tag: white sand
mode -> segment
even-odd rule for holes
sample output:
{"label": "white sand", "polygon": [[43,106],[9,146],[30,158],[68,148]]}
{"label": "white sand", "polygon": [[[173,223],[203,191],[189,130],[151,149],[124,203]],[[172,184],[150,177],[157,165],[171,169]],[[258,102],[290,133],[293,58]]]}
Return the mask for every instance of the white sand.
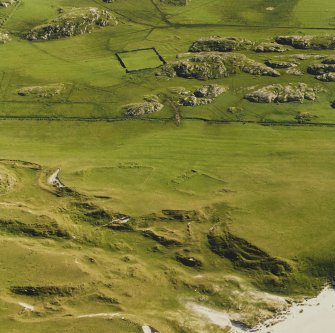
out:
{"label": "white sand", "polygon": [[19,302],[18,305],[20,305],[23,309],[25,311],[35,311],[35,307],[34,306],[27,303],[21,302]]}
{"label": "white sand", "polygon": [[320,293],[318,297],[304,301],[303,303],[293,305],[286,314],[274,319],[270,319],[258,327],[250,330],[245,330],[235,326],[226,314],[198,304],[190,302],[186,304],[190,310],[209,322],[223,328],[230,327],[234,333],[305,333],[335,333],[335,289],[327,287]]}
{"label": "white sand", "polygon": [[[335,290],[331,288],[325,288],[318,297],[306,301],[301,305],[293,305],[289,311],[288,315],[280,322],[272,326],[268,327],[263,326],[261,329],[252,332],[259,333],[335,333]],[[264,324],[271,324],[270,320]]]}
{"label": "white sand", "polygon": [[143,333],[152,333],[152,331],[149,325],[143,325],[142,328]]}
{"label": "white sand", "polygon": [[112,317],[120,316],[120,314],[116,313],[94,313],[96,314],[91,314],[81,315],[76,318],[90,318],[105,317],[114,318]]}
{"label": "white sand", "polygon": [[207,319],[211,323],[223,328],[228,327],[233,327],[229,318],[226,314],[222,312],[216,311],[207,307],[193,303],[192,304],[191,302],[187,304],[188,308],[202,317]]}

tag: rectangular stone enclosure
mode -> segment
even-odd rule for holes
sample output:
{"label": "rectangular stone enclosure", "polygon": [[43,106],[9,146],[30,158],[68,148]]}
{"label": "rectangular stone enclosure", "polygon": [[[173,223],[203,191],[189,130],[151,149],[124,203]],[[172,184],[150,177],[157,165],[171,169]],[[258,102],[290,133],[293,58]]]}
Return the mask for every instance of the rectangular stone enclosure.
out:
{"label": "rectangular stone enclosure", "polygon": [[142,48],[144,49],[139,49],[127,51],[117,52],[116,55],[122,67],[124,67],[128,73],[144,70],[152,69],[157,68],[161,66],[167,62],[164,59],[155,48]]}

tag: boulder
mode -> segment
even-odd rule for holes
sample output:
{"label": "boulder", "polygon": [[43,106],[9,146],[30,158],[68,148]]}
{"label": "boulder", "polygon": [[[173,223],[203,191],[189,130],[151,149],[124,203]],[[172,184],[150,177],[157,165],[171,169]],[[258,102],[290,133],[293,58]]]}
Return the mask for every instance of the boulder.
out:
{"label": "boulder", "polygon": [[179,100],[179,104],[183,106],[196,106],[209,104],[213,102],[215,98],[226,92],[226,88],[223,87],[215,84],[210,84],[212,85],[205,85],[195,90],[193,94],[185,97],[183,97]]}
{"label": "boulder", "polygon": [[8,33],[0,32],[0,44],[4,44],[10,41],[11,39],[9,34]]}
{"label": "boulder", "polygon": [[297,65],[296,63],[292,62],[282,61],[274,60],[268,59],[270,60],[265,60],[265,65],[267,65],[269,67],[277,69],[283,69],[287,68],[296,67]]}
{"label": "boulder", "polygon": [[314,119],[318,117],[314,115],[313,115],[308,112],[298,112],[296,116],[295,115],[295,119],[299,122],[297,123],[305,123],[310,122]]}
{"label": "boulder", "polygon": [[18,4],[18,0],[7,0],[5,1],[0,1],[0,7],[4,7],[6,8],[16,4],[17,2]]}
{"label": "boulder", "polygon": [[201,98],[213,98],[217,97],[225,92],[226,92],[226,88],[216,84],[211,84],[209,85],[205,85],[202,87],[197,89],[194,93],[195,96]]}
{"label": "boulder", "polygon": [[253,43],[247,39],[232,37],[226,37],[212,36],[210,37],[202,38],[194,42],[189,49],[190,52],[211,52],[215,51],[220,52],[229,52],[241,50],[247,50],[253,47]]}
{"label": "boulder", "polygon": [[306,100],[315,101],[317,98],[318,89],[309,87],[307,84],[301,83],[296,84],[291,84],[284,86],[280,84],[276,84],[267,86],[257,90],[249,94],[245,95],[245,99],[257,103],[279,103],[298,102],[302,103]]}
{"label": "boulder", "polygon": [[274,52],[281,53],[286,51],[289,50],[288,48],[283,46],[283,45],[273,42],[263,42],[255,46],[254,51],[259,53],[263,53]]}
{"label": "boulder", "polygon": [[233,107],[228,107],[227,112],[232,114],[236,114],[240,113],[244,111],[243,108],[232,106]]}
{"label": "boulder", "polygon": [[180,105],[185,106],[191,106],[191,107],[203,105],[209,104],[213,102],[213,100],[208,98],[197,98],[196,96],[192,95],[181,99],[179,103]]}
{"label": "boulder", "polygon": [[298,76],[302,76],[305,74],[300,70],[296,68],[292,67],[288,69],[287,68],[286,74],[291,75]]}
{"label": "boulder", "polygon": [[146,102],[138,103],[134,103],[123,106],[123,112],[125,116],[130,117],[135,117],[153,113],[157,112],[163,109],[164,105],[158,102],[153,101],[151,102],[144,101]]}

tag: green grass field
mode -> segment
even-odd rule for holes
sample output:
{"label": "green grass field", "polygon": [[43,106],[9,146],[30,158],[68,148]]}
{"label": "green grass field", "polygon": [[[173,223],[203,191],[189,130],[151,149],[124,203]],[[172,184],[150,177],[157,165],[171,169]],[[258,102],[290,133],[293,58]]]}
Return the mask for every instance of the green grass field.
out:
{"label": "green grass field", "polygon": [[[249,39],[254,42],[271,41],[277,35],[318,35],[333,34],[335,7],[331,1],[300,0],[290,1],[256,0],[249,1],[193,0],[186,6],[171,6],[156,0],[116,0],[111,3],[95,0],[77,0],[75,7],[95,7],[112,11],[119,22],[118,26],[95,27],[90,33],[49,41],[27,41],[21,37],[38,25],[48,22],[59,15],[59,9],[75,6],[70,0],[23,0],[8,8],[0,8],[0,31],[10,32],[11,41],[0,46],[0,333],[79,332],[145,333],[142,326],[147,324],[164,333],[228,333],[229,329],[214,325],[189,308],[189,304],[194,303],[224,312],[238,322],[249,327],[283,309],[284,304],[268,295],[273,293],[292,299],[316,294],[335,274],[335,230],[333,226],[335,112],[330,105],[335,99],[334,82],[321,82],[307,72],[307,67],[322,60],[313,58],[299,61],[297,68],[303,72],[302,76],[291,75],[279,68],[280,77],[258,76],[240,72],[222,79],[199,80],[159,75],[162,63],[155,51],[137,49],[155,48],[167,63],[174,61],[198,38],[212,36],[232,36]],[[270,84],[300,83],[321,89],[315,102],[273,104],[251,103],[243,98],[246,93]],[[177,86],[193,91],[206,84],[219,84],[228,89],[210,104],[189,107],[178,105],[172,92]],[[153,96],[165,105],[163,110],[131,120],[125,118],[121,110],[124,105],[149,99]],[[323,57],[335,55],[333,50],[301,50],[292,48],[283,54],[257,53],[251,50],[237,51],[260,63],[281,56],[287,59],[297,54]],[[299,124],[296,118],[298,112],[307,112],[314,116],[312,123]],[[48,96],[38,93],[18,94],[32,87],[46,87],[52,91]],[[56,169],[63,187],[57,189],[50,181]],[[129,73],[120,64],[117,53],[123,61]],[[52,87],[63,87],[53,95]]]}

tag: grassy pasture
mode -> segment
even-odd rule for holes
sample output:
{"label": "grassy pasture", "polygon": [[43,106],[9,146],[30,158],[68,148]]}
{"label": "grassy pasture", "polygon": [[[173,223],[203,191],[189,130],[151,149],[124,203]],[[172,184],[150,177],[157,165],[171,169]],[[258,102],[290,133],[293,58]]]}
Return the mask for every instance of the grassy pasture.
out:
{"label": "grassy pasture", "polygon": [[[180,128],[172,124],[135,121],[86,123],[33,121],[7,121],[0,123],[0,144],[3,158],[33,161],[51,170],[60,167],[62,181],[106,210],[129,214],[137,219],[165,209],[183,209],[204,212],[212,211],[220,219],[227,220],[230,230],[276,257],[284,258],[299,268],[282,292],[290,294],[313,293],[329,274],[334,273],[332,216],[333,181],[331,176],[334,167],[332,157],[334,137],[333,128],[313,127],[263,127],[247,125],[214,125],[185,120]],[[179,311],[183,311],[183,300],[203,297],[194,280],[195,270],[183,267],[173,259],[177,250],[160,246],[152,253],[155,242],[136,233],[109,231],[73,218],[67,213],[72,201],[71,197],[56,197],[39,186],[40,178],[37,171],[4,165],[17,179],[17,183],[10,192],[1,196],[2,209],[0,219],[15,219],[31,225],[41,220],[35,217],[46,215],[56,220],[59,226],[77,237],[72,240],[30,237],[0,230],[3,253],[11,253],[10,260],[3,255],[1,279],[1,300],[10,306],[10,313],[18,313],[17,302],[33,303],[46,318],[42,321],[26,317],[26,331],[36,331],[45,327],[56,332],[55,322],[62,326],[87,329],[93,325],[104,331],[109,323],[111,330],[123,329],[136,333],[136,323],[150,322],[154,327],[164,328],[168,332],[180,332],[156,310],[168,311],[170,319],[180,324]],[[220,293],[213,292],[204,302],[212,307],[236,309],[229,299],[232,292],[238,293],[252,282],[263,288],[262,277],[234,270],[228,260],[220,258],[209,251],[205,236],[213,222],[208,221],[200,223],[192,223],[193,238],[185,243],[192,253],[203,260],[204,264],[199,288],[220,288]],[[70,299],[60,298],[53,311],[49,311],[48,298],[34,298],[8,293],[8,287],[27,284],[80,286],[83,290]],[[77,320],[75,316],[92,313],[122,311],[115,305],[96,303],[96,293],[116,297],[130,323],[98,318]],[[145,227],[184,241],[186,224],[178,222],[158,221],[153,223],[141,222]],[[252,314],[251,309],[264,310],[263,305],[252,305],[253,299],[243,297],[236,302],[243,307],[239,312]],[[22,331],[22,315],[15,315],[15,322],[3,319],[3,329]],[[241,280],[239,288],[230,281],[232,275]],[[70,313],[73,318],[65,320],[63,315]],[[168,274],[174,275],[172,286]],[[39,267],[45,267],[42,274]]]}

